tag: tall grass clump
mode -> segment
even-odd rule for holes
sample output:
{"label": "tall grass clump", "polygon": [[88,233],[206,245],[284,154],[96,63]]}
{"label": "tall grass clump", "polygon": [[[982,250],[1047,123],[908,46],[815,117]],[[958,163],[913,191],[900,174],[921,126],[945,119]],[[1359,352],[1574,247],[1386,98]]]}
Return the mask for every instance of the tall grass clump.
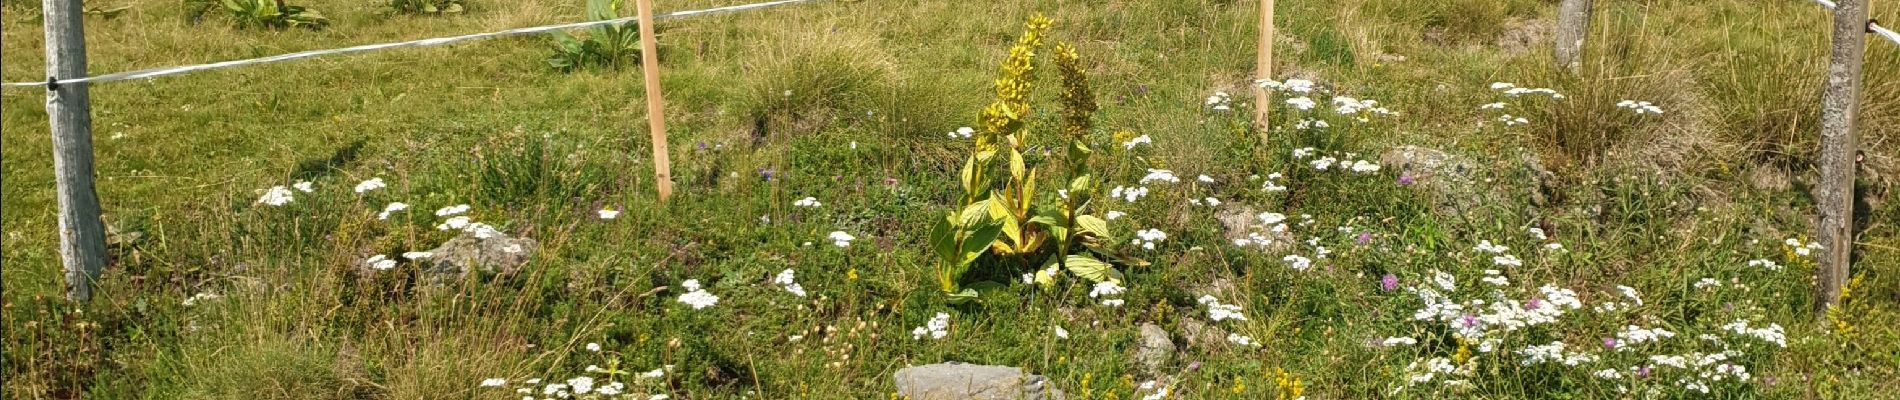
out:
{"label": "tall grass clump", "polygon": [[836,122],[876,120],[881,109],[886,114],[915,115],[914,107],[896,99],[898,78],[893,71],[895,63],[871,38],[839,34],[801,33],[766,44],[761,43],[748,51],[760,55],[744,65],[743,88],[736,108],[752,121],[754,139],[761,141],[786,135],[810,134]]}

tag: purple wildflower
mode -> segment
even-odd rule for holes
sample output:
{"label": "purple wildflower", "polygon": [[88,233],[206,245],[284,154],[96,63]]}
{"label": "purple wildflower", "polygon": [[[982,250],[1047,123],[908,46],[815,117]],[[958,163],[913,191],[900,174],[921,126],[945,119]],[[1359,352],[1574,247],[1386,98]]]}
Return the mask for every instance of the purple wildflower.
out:
{"label": "purple wildflower", "polygon": [[1362,246],[1368,244],[1372,240],[1372,236],[1370,232],[1361,232],[1355,239],[1357,244]]}
{"label": "purple wildflower", "polygon": [[1382,277],[1381,284],[1381,288],[1385,291],[1392,291],[1397,289],[1399,284],[1398,278],[1392,274],[1386,274]]}
{"label": "purple wildflower", "polygon": [[1405,174],[1398,177],[1398,184],[1403,185],[1411,185],[1415,182],[1415,178],[1409,174]]}
{"label": "purple wildflower", "polygon": [[1618,346],[1618,341],[1614,338],[1603,338],[1603,344],[1606,349],[1615,350]]}

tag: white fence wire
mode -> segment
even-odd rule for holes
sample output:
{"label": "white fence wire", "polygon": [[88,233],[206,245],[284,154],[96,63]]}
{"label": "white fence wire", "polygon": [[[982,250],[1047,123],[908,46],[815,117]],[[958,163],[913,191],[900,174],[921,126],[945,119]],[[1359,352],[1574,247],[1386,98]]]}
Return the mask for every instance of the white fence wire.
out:
{"label": "white fence wire", "polygon": [[[1870,20],[1867,27],[1868,31],[1886,39],[1900,46],[1900,35],[1890,29],[1880,25],[1875,21]],[[1814,1],[1832,12],[1837,8],[1837,4],[1829,0],[1816,0]]]}
{"label": "white fence wire", "polygon": [[[0,84],[0,88],[39,87],[77,83],[97,83],[150,78],[207,70],[278,62],[333,55],[366,52],[398,48],[433,46],[466,41],[518,35],[534,34],[632,22],[638,20],[638,16],[615,19],[519,28],[500,31],[406,41],[297,52],[258,58],[130,71],[85,77],[71,78],[34,82],[11,82]],[[707,15],[772,7],[814,0],[780,0],[774,1],[697,10],[681,11],[656,15],[655,20]]]}

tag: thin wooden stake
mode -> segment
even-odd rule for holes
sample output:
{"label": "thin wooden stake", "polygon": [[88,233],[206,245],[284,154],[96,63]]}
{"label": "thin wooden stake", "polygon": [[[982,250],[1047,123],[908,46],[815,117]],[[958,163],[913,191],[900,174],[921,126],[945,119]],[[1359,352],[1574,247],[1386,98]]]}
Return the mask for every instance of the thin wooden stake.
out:
{"label": "thin wooden stake", "polygon": [[47,71],[49,76],[46,107],[54,152],[53,156],[60,235],[59,249],[65,273],[67,297],[77,301],[88,301],[92,294],[92,283],[97,280],[106,263],[105,232],[101,218],[101,209],[94,186],[94,169],[88,87],[86,83],[54,84],[57,79],[83,77],[87,75],[81,0],[42,0]]}
{"label": "thin wooden stake", "polygon": [[[1260,0],[1261,4],[1257,50],[1257,73],[1256,80],[1267,80],[1272,79],[1272,55],[1274,28],[1273,16],[1274,12],[1274,0]],[[1253,82],[1254,98],[1254,126],[1259,130],[1263,142],[1268,139],[1269,131],[1269,111],[1271,104],[1270,92],[1258,82]]]}
{"label": "thin wooden stake", "polygon": [[656,182],[659,198],[663,202],[673,194],[666,134],[663,117],[664,103],[658,74],[659,70],[656,37],[654,36],[651,0],[637,0],[638,24],[642,47],[641,57],[648,108],[648,119],[653,148]]}
{"label": "thin wooden stake", "polygon": [[1822,99],[1821,152],[1820,166],[1821,182],[1815,197],[1819,211],[1818,242],[1822,247],[1817,274],[1817,312],[1824,316],[1826,311],[1837,303],[1850,273],[1849,267],[1852,261],[1854,187],[1858,146],[1856,130],[1865,38],[1868,27],[1868,12],[1865,0],[1838,0],[1834,16],[1832,49]]}

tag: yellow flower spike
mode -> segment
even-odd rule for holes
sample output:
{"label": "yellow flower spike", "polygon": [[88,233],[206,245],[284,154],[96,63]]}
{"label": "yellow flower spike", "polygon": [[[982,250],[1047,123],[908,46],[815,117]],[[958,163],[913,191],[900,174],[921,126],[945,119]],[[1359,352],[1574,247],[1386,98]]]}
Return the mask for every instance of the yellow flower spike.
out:
{"label": "yellow flower spike", "polygon": [[1459,345],[1454,355],[1453,360],[1454,364],[1462,365],[1471,358],[1471,349],[1467,340],[1460,338],[1458,341]]}

